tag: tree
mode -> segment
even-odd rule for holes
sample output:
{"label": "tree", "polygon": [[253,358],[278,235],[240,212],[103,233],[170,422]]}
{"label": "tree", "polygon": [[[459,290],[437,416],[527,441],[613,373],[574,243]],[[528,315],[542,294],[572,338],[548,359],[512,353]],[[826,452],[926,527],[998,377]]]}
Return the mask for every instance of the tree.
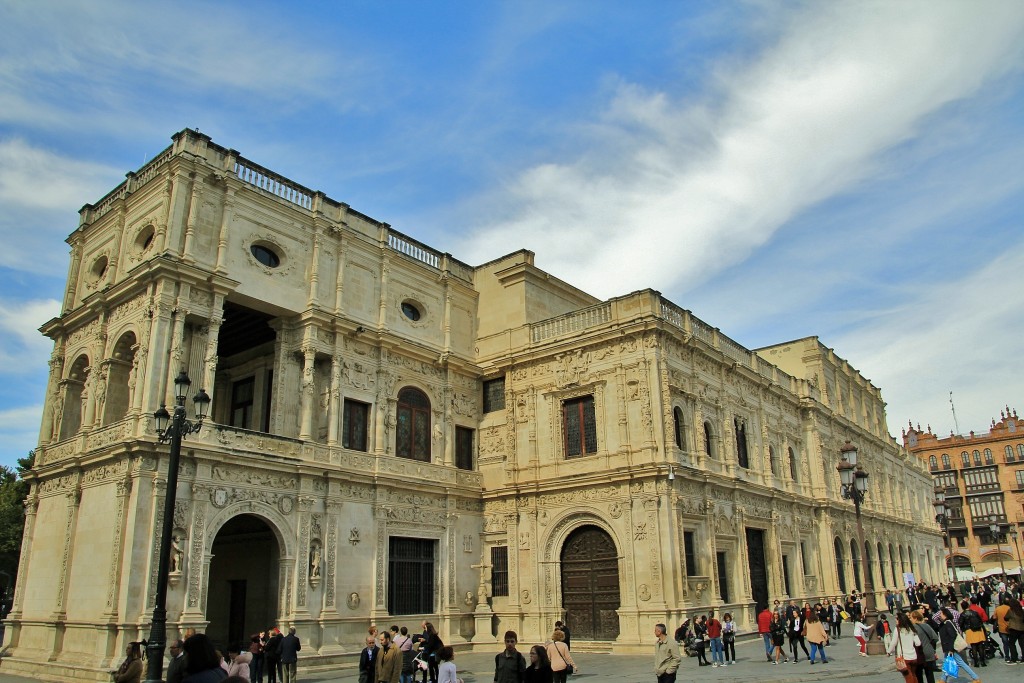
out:
{"label": "tree", "polygon": [[[34,451],[17,461],[17,469],[13,470],[5,466],[0,466],[0,587],[7,589],[13,588],[13,582],[17,572],[24,529],[24,502],[29,490],[29,485],[22,477],[31,469],[34,459]],[[6,595],[0,595],[0,598],[6,598]]]}

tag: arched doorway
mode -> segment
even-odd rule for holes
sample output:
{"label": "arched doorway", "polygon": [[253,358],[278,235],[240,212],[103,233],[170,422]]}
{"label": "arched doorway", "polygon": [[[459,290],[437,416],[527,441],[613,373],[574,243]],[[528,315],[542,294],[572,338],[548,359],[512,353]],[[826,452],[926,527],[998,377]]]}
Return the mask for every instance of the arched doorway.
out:
{"label": "arched doorway", "polygon": [[280,551],[278,542],[272,530],[264,520],[254,515],[244,514],[232,518],[223,525],[215,537],[211,551],[213,557],[210,564],[207,605],[208,635],[222,650],[232,644],[248,645],[248,636],[278,623],[278,580]]}
{"label": "arched doorway", "polygon": [[561,566],[562,605],[566,615],[566,622],[574,638],[581,640],[614,640],[619,634],[618,610],[620,603],[618,564],[618,555],[614,542],[606,532],[596,526],[583,526],[570,534],[562,548]]}

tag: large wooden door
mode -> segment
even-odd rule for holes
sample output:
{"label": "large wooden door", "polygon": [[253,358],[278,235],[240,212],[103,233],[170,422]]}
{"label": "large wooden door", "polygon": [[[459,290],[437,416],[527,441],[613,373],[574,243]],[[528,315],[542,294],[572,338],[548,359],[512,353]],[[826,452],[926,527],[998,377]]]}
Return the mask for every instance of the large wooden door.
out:
{"label": "large wooden door", "polygon": [[745,532],[747,547],[751,594],[756,604],[767,608],[769,597],[768,581],[764,542],[764,531],[759,529],[746,528]]}
{"label": "large wooden door", "polygon": [[588,526],[575,530],[565,542],[561,554],[562,601],[566,616],[566,621],[573,638],[580,640],[614,640],[619,634],[618,610],[620,603],[618,565],[618,554],[611,537],[598,527]]}

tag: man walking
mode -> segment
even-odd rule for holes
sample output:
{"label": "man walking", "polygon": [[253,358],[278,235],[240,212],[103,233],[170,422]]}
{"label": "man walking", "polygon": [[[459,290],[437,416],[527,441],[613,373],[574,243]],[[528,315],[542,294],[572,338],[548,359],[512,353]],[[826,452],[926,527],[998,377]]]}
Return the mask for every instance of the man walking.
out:
{"label": "man walking", "polygon": [[772,662],[771,656],[774,648],[772,641],[771,632],[772,611],[765,605],[759,613],[757,617],[758,632],[762,637],[767,661]]}
{"label": "man walking", "polygon": [[301,650],[301,646],[299,638],[295,634],[297,630],[293,627],[289,627],[288,631],[288,635],[283,638],[280,645],[280,660],[283,676],[283,683],[296,683],[297,652]]}
{"label": "man walking", "polygon": [[399,683],[402,666],[402,657],[399,648],[393,646],[390,632],[384,631],[379,635],[380,645],[380,650],[375,667],[375,680],[379,683]]}
{"label": "man walking", "polygon": [[676,672],[681,661],[678,646],[675,642],[667,637],[667,627],[660,623],[655,625],[655,635],[657,639],[655,647],[655,670],[658,683],[675,683],[676,677]]}

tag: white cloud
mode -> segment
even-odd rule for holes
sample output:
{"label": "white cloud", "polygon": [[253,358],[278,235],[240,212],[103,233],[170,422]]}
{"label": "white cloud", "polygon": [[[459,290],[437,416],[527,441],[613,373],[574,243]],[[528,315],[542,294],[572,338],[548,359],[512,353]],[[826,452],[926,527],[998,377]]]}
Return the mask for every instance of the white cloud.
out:
{"label": "white cloud", "polygon": [[777,42],[751,62],[722,68],[717,75],[717,90],[705,103],[680,103],[667,92],[649,92],[624,84],[600,125],[600,148],[575,162],[543,164],[525,171],[510,187],[504,206],[508,218],[478,233],[466,249],[471,262],[492,258],[512,245],[538,248],[540,265],[593,293],[606,296],[642,287],[684,288],[705,280],[766,242],[781,225],[807,207],[851,188],[876,169],[881,153],[915,136],[926,117],[1020,67],[1024,40],[1024,6],[1012,3],[963,4],[950,2],[862,3],[807,4],[805,11],[787,14]]}
{"label": "white cloud", "polygon": [[0,366],[5,376],[25,372],[34,373],[45,367],[54,343],[38,332],[38,328],[44,323],[60,313],[60,302],[52,300],[13,301],[0,299]]}
{"label": "white cloud", "polygon": [[21,406],[10,409],[0,410],[0,464],[12,468],[16,466],[17,459],[23,457],[38,444],[38,439],[42,413],[42,405]]}

